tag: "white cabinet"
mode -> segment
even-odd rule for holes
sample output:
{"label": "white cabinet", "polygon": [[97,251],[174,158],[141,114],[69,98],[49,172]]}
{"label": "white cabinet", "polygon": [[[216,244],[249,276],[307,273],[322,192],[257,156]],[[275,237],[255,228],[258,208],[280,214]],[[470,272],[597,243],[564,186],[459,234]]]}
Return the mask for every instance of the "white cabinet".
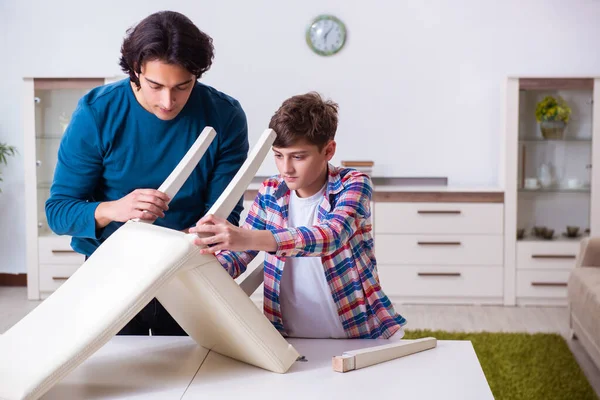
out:
{"label": "white cabinet", "polygon": [[108,81],[104,78],[24,78],[24,123],[24,156],[26,219],[26,257],[28,281],[28,299],[44,299],[70,277],[75,270],[84,262],[84,256],[73,251],[70,246],[71,237],[54,235],[49,228],[45,216],[45,202],[49,195],[57,157],[57,153],[63,133],[80,98],[91,89]]}
{"label": "white cabinet", "polygon": [[450,203],[376,202],[374,215],[375,251],[382,288],[393,302],[402,303],[489,304],[501,304],[503,292],[503,203]]}
{"label": "white cabinet", "polygon": [[574,266],[580,246],[579,240],[548,242],[537,240],[518,240],[516,247],[517,251],[516,260],[516,297],[518,305],[567,305],[567,284],[570,271]]}
{"label": "white cabinet", "polygon": [[[597,122],[600,112],[600,79],[591,77],[575,78],[524,78],[514,77],[507,80],[505,106],[505,153],[502,158],[504,162],[505,210],[505,305],[567,305],[567,282],[570,271],[575,265],[581,238],[590,235],[598,235],[600,231],[600,205],[597,194],[600,189],[600,175],[593,166],[593,154],[600,155],[600,126]],[[563,124],[559,117],[568,114],[570,118]],[[569,234],[569,229],[578,230],[574,235]]]}

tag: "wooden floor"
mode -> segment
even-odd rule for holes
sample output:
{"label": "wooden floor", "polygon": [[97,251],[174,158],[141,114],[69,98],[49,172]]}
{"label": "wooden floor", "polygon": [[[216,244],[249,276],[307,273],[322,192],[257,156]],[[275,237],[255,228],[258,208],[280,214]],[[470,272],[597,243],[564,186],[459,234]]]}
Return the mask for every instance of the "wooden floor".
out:
{"label": "wooden floor", "polygon": [[[571,340],[568,321],[568,312],[566,307],[521,307],[475,306],[428,305],[396,305],[397,311],[409,321],[405,329],[425,329],[467,332],[530,332],[558,333],[565,337],[571,350],[600,398],[600,370],[594,365],[577,340]],[[0,287],[0,333],[3,333],[40,303],[26,300],[26,289],[22,287]]]}

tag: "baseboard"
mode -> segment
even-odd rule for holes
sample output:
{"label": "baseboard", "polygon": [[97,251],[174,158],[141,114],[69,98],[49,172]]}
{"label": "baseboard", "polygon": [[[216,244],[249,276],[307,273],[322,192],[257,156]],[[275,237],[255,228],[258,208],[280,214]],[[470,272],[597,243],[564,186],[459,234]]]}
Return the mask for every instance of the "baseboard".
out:
{"label": "baseboard", "polygon": [[0,286],[27,286],[27,274],[23,273],[16,274],[4,273],[0,273]]}

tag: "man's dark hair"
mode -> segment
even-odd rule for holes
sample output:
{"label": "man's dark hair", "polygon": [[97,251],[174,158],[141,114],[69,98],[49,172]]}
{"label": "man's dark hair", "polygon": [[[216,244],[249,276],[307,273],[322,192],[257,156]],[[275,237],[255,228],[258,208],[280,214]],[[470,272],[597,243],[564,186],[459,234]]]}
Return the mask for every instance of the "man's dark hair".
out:
{"label": "man's dark hair", "polygon": [[191,20],[182,14],[171,11],[161,11],[153,14],[145,18],[134,27],[127,30],[127,34],[122,45],[120,63],[121,69],[130,76],[130,80],[139,88],[140,84],[136,74],[141,73],[141,69],[145,62],[158,60],[170,64],[180,65],[199,78],[210,68],[214,55],[214,49],[211,37],[201,31],[193,24]]}
{"label": "man's dark hair", "polygon": [[318,146],[320,152],[329,141],[334,139],[337,128],[338,120],[338,104],[329,100],[325,101],[317,92],[310,92],[306,94],[294,96],[284,101],[280,108],[275,112],[270,121],[269,128],[273,129],[277,135],[273,145],[275,147],[284,148],[292,146],[303,139],[309,143]]}

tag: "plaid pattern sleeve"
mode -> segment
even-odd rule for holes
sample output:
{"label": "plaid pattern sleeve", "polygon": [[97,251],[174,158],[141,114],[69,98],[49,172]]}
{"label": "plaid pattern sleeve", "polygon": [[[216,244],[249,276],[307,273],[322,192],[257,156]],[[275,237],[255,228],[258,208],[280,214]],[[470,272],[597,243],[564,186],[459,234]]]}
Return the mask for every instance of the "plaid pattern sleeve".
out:
{"label": "plaid pattern sleeve", "polygon": [[[222,251],[216,254],[217,259],[221,264],[234,279],[244,273],[249,263],[256,257],[259,252],[254,250],[248,250],[246,251]],[[266,218],[264,207],[261,207],[263,200],[265,190],[265,186],[263,184],[252,204],[242,228],[256,230],[264,230]]]}
{"label": "plaid pattern sleeve", "polygon": [[361,221],[370,216],[370,203],[372,195],[372,190],[369,177],[363,174],[348,174],[348,180],[345,184],[345,188],[338,198],[335,208],[325,215],[319,225],[309,227],[289,228],[283,228],[272,231],[278,245],[277,256],[306,257],[328,256],[342,248],[361,226]]}

